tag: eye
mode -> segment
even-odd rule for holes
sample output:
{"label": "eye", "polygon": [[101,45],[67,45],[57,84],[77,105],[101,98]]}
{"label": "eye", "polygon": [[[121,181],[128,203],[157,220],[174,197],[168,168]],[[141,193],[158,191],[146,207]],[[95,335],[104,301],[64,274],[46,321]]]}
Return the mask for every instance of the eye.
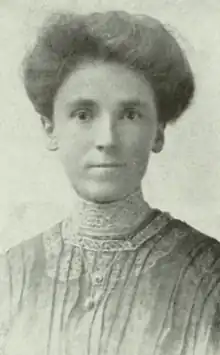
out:
{"label": "eye", "polygon": [[123,118],[126,118],[133,121],[133,120],[140,119],[142,116],[141,112],[139,110],[135,109],[128,109],[124,111]]}
{"label": "eye", "polygon": [[71,112],[70,115],[71,118],[76,118],[81,121],[86,121],[92,118],[93,118],[94,115],[92,110],[90,109],[78,109],[76,110]]}

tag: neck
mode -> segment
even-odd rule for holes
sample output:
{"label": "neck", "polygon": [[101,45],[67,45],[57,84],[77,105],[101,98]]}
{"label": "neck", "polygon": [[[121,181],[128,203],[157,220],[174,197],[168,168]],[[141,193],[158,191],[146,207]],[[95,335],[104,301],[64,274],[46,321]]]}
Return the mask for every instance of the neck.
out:
{"label": "neck", "polygon": [[99,203],[86,200],[78,195],[77,194],[74,200],[73,211],[71,217],[71,229],[73,234],[96,238],[110,238],[115,239],[122,238],[132,233],[148,214],[152,211],[150,207],[144,199],[141,187],[122,199],[114,202],[106,203]]}

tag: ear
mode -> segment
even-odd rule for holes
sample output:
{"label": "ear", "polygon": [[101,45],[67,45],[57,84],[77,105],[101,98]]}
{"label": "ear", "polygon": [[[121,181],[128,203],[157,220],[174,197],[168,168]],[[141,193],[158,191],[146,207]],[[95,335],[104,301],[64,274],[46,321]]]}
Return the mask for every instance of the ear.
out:
{"label": "ear", "polygon": [[53,125],[52,119],[50,119],[44,116],[41,116],[41,122],[44,130],[47,136],[50,137],[53,135],[54,127],[54,123]]}
{"label": "ear", "polygon": [[46,134],[48,140],[47,149],[51,151],[54,151],[58,149],[58,144],[56,136],[54,133],[54,124],[52,120],[46,117],[42,116],[41,117],[41,122],[44,130]]}
{"label": "ear", "polygon": [[162,150],[164,146],[165,140],[165,124],[163,123],[159,123],[157,129],[157,131],[154,143],[152,150],[155,153],[160,153]]}

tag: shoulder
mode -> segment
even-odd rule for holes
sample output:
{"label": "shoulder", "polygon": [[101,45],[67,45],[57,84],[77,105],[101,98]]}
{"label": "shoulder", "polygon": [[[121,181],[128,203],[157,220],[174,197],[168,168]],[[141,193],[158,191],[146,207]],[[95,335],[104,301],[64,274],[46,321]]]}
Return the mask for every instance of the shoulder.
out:
{"label": "shoulder", "polygon": [[[204,340],[204,334],[201,330],[203,326],[209,336],[206,341],[213,350],[209,352],[217,355],[220,344],[219,336],[220,316],[220,242],[216,239],[203,233],[200,231],[184,222],[177,220],[173,220],[173,227],[180,231],[184,231],[183,241],[182,245],[184,246],[183,251],[185,258],[183,283],[185,286],[184,279],[192,280],[186,285],[190,285],[187,289],[187,297],[189,302],[191,293],[193,296],[193,309],[199,309],[198,332],[197,344],[203,344]],[[189,243],[190,248],[186,248]]]}
{"label": "shoulder", "polygon": [[187,294],[188,300],[196,298],[202,305],[207,299],[214,305],[220,298],[220,242],[214,238],[205,234],[187,223],[175,218],[171,217],[166,224],[160,231],[154,247],[154,252],[157,262],[155,266],[161,282],[165,281],[166,284],[174,282],[174,289],[181,290],[180,294],[185,295]]}
{"label": "shoulder", "polygon": [[45,252],[47,240],[48,239],[52,240],[55,239],[55,234],[60,235],[60,226],[62,222],[60,221],[50,227],[44,231],[24,240],[19,243],[0,252],[0,280],[9,277],[12,279],[15,278],[23,277],[27,278],[33,276],[33,272],[38,271],[43,269],[45,265]]}
{"label": "shoulder", "polygon": [[220,241],[206,234],[178,218],[173,217],[170,213],[165,212],[158,210],[159,213],[154,219],[147,230],[149,233],[149,228],[150,230],[150,234],[158,238],[154,238],[156,243],[159,238],[159,245],[169,245],[180,250],[183,254],[186,253],[190,253],[190,251],[197,249],[201,250],[208,247],[212,249],[215,254],[220,254]]}
{"label": "shoulder", "polygon": [[185,222],[179,219],[175,218],[170,218],[170,220],[165,227],[163,232],[165,241],[173,245],[173,254],[179,261],[183,261],[185,266],[187,265],[192,270],[199,275],[206,273],[212,275],[212,277],[220,277],[220,241],[208,235],[197,229]]}
{"label": "shoulder", "polygon": [[169,222],[167,225],[167,233],[169,233],[174,236],[176,235],[179,242],[193,247],[194,246],[201,247],[206,245],[207,246],[213,247],[215,249],[216,253],[220,253],[220,240],[218,240],[206,234],[201,231],[190,225],[186,222],[176,218],[171,217]]}

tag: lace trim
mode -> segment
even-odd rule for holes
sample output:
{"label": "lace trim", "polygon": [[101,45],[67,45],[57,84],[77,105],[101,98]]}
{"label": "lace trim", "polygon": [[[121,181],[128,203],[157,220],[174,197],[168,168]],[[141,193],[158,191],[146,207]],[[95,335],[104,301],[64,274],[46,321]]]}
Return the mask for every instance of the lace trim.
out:
{"label": "lace trim", "polygon": [[84,236],[79,233],[79,235],[73,235],[71,228],[71,224],[69,223],[69,219],[63,221],[61,228],[61,233],[63,240],[65,244],[74,246],[93,251],[111,252],[122,251],[133,251],[140,247],[145,241],[153,235],[157,233],[160,229],[164,227],[172,217],[167,213],[161,213],[157,216],[143,229],[139,233],[135,234],[131,240],[122,239],[120,235],[117,240],[112,240],[111,238],[107,239],[108,237],[103,240],[99,238],[97,239]]}
{"label": "lace trim", "polygon": [[45,233],[44,233],[43,238],[46,260],[46,271],[48,276],[52,278],[56,277],[58,280],[62,281],[78,279],[82,273],[83,267],[83,262],[81,254],[81,250],[84,249],[87,253],[90,260],[94,260],[96,252],[101,253],[101,260],[96,260],[95,264],[100,263],[102,264],[101,270],[104,271],[111,257],[111,253],[115,252],[134,251],[138,249],[146,240],[158,233],[161,229],[165,227],[172,218],[168,213],[161,213],[153,219],[145,228],[135,235],[131,241],[125,240],[97,240],[82,236],[78,236],[70,239],[70,234],[64,234],[67,229],[63,230],[62,223]]}
{"label": "lace trim", "polygon": [[102,239],[107,233],[112,236],[117,238],[119,234],[126,237],[131,231],[131,227],[138,226],[145,216],[148,209],[148,205],[144,199],[142,191],[138,189],[124,199],[106,204],[99,204],[89,201],[87,201],[78,196],[74,200],[73,210],[68,221],[72,234],[77,236],[80,233],[85,236],[100,236]]}

